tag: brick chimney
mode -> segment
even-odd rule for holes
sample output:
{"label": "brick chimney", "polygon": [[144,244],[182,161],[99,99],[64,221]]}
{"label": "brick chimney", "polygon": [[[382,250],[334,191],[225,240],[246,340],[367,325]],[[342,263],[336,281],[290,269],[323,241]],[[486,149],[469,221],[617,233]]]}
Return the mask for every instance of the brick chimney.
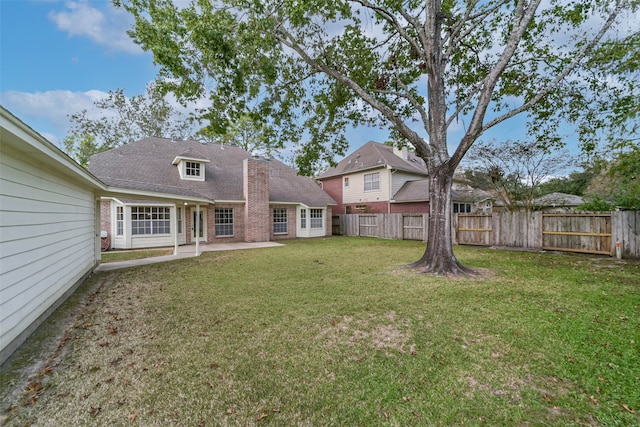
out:
{"label": "brick chimney", "polygon": [[269,186],[270,168],[269,161],[259,157],[254,157],[243,160],[243,189],[245,202],[244,219],[245,230],[244,235],[245,242],[262,242],[269,241],[271,226],[271,222],[269,204]]}

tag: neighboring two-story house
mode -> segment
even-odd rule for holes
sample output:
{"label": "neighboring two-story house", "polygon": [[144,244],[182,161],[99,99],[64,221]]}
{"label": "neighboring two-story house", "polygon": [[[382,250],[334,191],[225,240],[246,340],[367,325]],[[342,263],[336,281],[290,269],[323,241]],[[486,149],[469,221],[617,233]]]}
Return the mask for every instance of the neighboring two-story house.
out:
{"label": "neighboring two-story house", "polygon": [[[317,178],[322,183],[322,187],[337,203],[333,210],[335,214],[366,213],[429,213],[429,203],[428,171],[423,160],[405,147],[401,149],[370,141],[339,162],[335,167],[329,169]],[[455,178],[452,189],[453,213],[464,212],[491,211],[490,194],[470,188],[464,180]]]}
{"label": "neighboring two-story house", "polygon": [[238,147],[194,141],[176,141],[160,138],[148,138],[91,156],[89,170],[104,183],[117,188],[135,190],[136,198],[114,197],[102,198],[101,229],[107,232],[110,248],[124,249],[182,245],[196,242],[222,243],[233,242],[255,242],[302,237],[317,237],[331,234],[331,211],[335,201],[310,178],[297,175],[295,170],[277,160],[255,157]]}

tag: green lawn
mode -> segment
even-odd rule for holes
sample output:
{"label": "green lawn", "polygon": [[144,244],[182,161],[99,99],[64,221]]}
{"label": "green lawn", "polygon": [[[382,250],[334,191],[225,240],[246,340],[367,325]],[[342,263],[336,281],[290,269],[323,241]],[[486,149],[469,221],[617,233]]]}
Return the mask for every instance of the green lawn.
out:
{"label": "green lawn", "polygon": [[244,251],[205,253],[200,257],[98,275],[101,287],[89,297],[89,306],[80,307],[63,356],[31,384],[31,388],[8,413],[10,425],[241,425],[307,426],[592,425],[636,425],[640,424],[640,263],[595,256],[505,251],[468,247],[456,247],[456,255],[466,265],[482,269],[481,278],[457,280],[415,274],[400,267],[422,255],[424,243],[337,237],[287,242],[284,247]]}

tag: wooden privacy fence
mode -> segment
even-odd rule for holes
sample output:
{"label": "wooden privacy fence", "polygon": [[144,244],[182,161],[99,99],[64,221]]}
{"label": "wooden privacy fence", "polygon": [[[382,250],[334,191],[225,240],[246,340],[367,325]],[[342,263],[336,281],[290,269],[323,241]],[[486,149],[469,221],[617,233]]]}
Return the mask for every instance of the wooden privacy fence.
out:
{"label": "wooden privacy fence", "polygon": [[608,255],[612,253],[612,217],[611,213],[591,213],[566,215],[562,214],[542,214],[542,249],[602,254]]}
{"label": "wooden privacy fence", "polygon": [[477,245],[488,246],[492,245],[492,214],[459,214],[454,216],[454,221],[453,228],[456,232],[455,236],[455,240],[461,244]]}
{"label": "wooden privacy fence", "polygon": [[[488,214],[454,214],[452,220],[452,235],[456,244],[538,249],[612,255],[616,255],[616,243],[620,243],[622,256],[626,258],[640,258],[640,211],[622,211],[618,212],[559,214],[536,212],[504,212]],[[335,234],[409,240],[419,240],[426,241],[428,236],[428,214],[399,214],[361,214],[333,215],[333,229]]]}

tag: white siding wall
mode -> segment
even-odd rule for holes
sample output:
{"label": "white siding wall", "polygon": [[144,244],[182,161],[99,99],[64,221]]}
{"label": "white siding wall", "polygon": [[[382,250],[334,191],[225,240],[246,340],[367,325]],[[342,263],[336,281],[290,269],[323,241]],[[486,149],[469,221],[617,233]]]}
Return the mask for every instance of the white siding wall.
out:
{"label": "white siding wall", "polygon": [[0,159],[0,263],[0,351],[4,350],[81,279],[92,270],[96,263],[96,225],[97,207],[95,195],[92,189],[81,186],[80,181],[49,172],[46,164],[28,163],[24,155],[18,155],[8,150],[3,144]]}
{"label": "white siding wall", "polygon": [[[388,201],[390,184],[389,179],[389,171],[385,168],[380,168],[367,171],[355,173],[348,175],[349,181],[349,186],[344,188],[344,176],[343,179],[343,203],[373,202],[380,201]],[[364,191],[364,174],[375,173],[379,171],[380,187],[378,190]]]}
{"label": "white siding wall", "polygon": [[173,235],[164,235],[160,236],[133,236],[131,240],[131,249],[137,249],[159,247],[169,247],[174,245],[174,239]]}

